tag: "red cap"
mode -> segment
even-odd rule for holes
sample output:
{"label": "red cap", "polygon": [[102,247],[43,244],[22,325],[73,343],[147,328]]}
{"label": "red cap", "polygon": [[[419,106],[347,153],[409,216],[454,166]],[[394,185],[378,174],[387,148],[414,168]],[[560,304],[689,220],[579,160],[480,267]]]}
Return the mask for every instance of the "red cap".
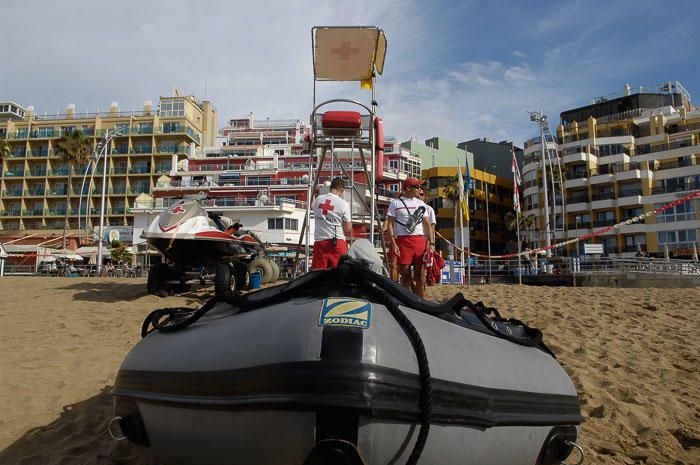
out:
{"label": "red cap", "polygon": [[414,177],[408,177],[407,179],[403,181],[403,186],[404,188],[413,187],[418,187],[424,184],[424,181],[422,181]]}

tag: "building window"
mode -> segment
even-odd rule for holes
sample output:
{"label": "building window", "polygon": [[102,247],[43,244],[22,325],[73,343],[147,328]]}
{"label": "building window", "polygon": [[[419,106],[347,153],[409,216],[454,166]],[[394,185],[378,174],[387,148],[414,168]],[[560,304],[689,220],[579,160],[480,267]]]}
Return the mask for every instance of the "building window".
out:
{"label": "building window", "polygon": [[285,218],[284,221],[285,225],[285,229],[290,230],[294,230],[294,231],[298,230],[298,219],[289,218]]}
{"label": "building window", "polygon": [[167,134],[172,133],[177,133],[182,131],[182,128],[179,122],[164,122],[163,125],[163,133]]}
{"label": "building window", "polygon": [[161,100],[161,104],[160,115],[163,117],[181,116],[185,116],[184,107],[184,99],[180,98],[178,99]]}
{"label": "building window", "polygon": [[[657,223],[666,223],[682,221],[691,221],[695,219],[694,202],[686,202],[670,208],[661,212],[657,216]],[[657,204],[655,208],[659,208],[664,204]]]}
{"label": "building window", "polygon": [[657,233],[657,237],[659,245],[662,246],[666,245],[670,248],[691,248],[697,242],[697,230],[693,229],[688,230],[670,231],[662,231]]}
{"label": "building window", "polygon": [[620,154],[624,153],[623,144],[607,144],[605,145],[599,145],[599,156],[602,157]]}
{"label": "building window", "polygon": [[279,230],[283,229],[284,225],[284,218],[269,218],[268,221],[268,230]]}

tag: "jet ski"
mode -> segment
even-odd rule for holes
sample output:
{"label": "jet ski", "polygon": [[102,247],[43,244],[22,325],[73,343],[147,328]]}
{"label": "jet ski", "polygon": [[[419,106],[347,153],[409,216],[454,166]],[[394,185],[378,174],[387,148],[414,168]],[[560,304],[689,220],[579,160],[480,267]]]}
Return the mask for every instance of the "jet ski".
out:
{"label": "jet ski", "polygon": [[581,450],[575,442],[581,421],[580,404],[573,383],[542,340],[542,333],[517,320],[503,318],[496,310],[467,300],[460,294],[442,304],[422,300],[389,279],[372,271],[360,260],[347,259],[334,269],[313,271],[289,283],[233,297],[214,298],[197,310],[178,308],[156,310],[143,322],[142,339],[128,354],[117,375],[113,392],[116,415],[109,427],[113,436],[128,439],[156,462],[169,465],[237,463],[251,465],[375,465],[415,463],[449,465],[553,465],[565,460],[574,448]]}
{"label": "jet ski", "polygon": [[248,285],[248,277],[250,272],[259,270],[263,276],[262,282],[266,283],[275,280],[275,264],[270,260],[264,258],[264,243],[250,230],[236,235],[230,228],[233,222],[227,217],[207,212],[197,200],[185,199],[177,202],[159,214],[142,234],[143,238],[169,260],[173,265],[159,264],[149,269],[148,284],[149,294],[166,295],[173,291],[186,291],[193,282],[204,282],[208,279],[214,280],[216,294],[237,292]]}
{"label": "jet ski", "polygon": [[167,258],[181,266],[189,266],[197,264],[219,262],[228,260],[250,252],[244,248],[244,239],[238,238],[224,232],[230,219],[224,217],[210,216],[197,200],[180,200],[155,218],[141,236]]}

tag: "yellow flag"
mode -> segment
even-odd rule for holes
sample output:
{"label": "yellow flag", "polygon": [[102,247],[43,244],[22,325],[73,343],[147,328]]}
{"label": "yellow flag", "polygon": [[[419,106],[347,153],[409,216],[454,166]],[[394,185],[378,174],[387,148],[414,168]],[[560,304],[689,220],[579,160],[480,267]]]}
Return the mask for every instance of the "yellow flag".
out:
{"label": "yellow flag", "polygon": [[362,80],[361,81],[361,88],[371,90],[373,86],[372,78],[370,76],[370,78]]}
{"label": "yellow flag", "polygon": [[461,205],[461,209],[465,217],[466,221],[469,221],[469,212],[466,199],[465,193],[465,189],[463,177],[461,172],[461,168],[458,167],[458,171],[457,175],[458,179],[458,187]]}

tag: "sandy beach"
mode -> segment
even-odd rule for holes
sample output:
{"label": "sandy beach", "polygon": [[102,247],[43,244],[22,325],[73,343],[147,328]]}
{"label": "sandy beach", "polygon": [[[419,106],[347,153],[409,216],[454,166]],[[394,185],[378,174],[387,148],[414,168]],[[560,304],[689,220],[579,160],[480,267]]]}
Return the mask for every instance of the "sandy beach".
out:
{"label": "sandy beach", "polygon": [[[585,418],[579,443],[587,450],[586,464],[656,464],[695,465],[700,464],[700,289],[551,288],[495,285],[466,288],[441,286],[429,289],[429,298],[442,301],[461,291],[468,299],[498,308],[504,316],[513,316],[543,330],[545,340],[576,384]],[[139,338],[141,321],[151,310],[167,306],[198,306],[210,295],[211,287],[164,299],[146,295],[144,279],[105,279],[0,277],[0,353],[0,465],[99,464],[151,464],[126,442],[115,442],[107,435],[106,424],[113,414],[109,392],[122,359]]]}

